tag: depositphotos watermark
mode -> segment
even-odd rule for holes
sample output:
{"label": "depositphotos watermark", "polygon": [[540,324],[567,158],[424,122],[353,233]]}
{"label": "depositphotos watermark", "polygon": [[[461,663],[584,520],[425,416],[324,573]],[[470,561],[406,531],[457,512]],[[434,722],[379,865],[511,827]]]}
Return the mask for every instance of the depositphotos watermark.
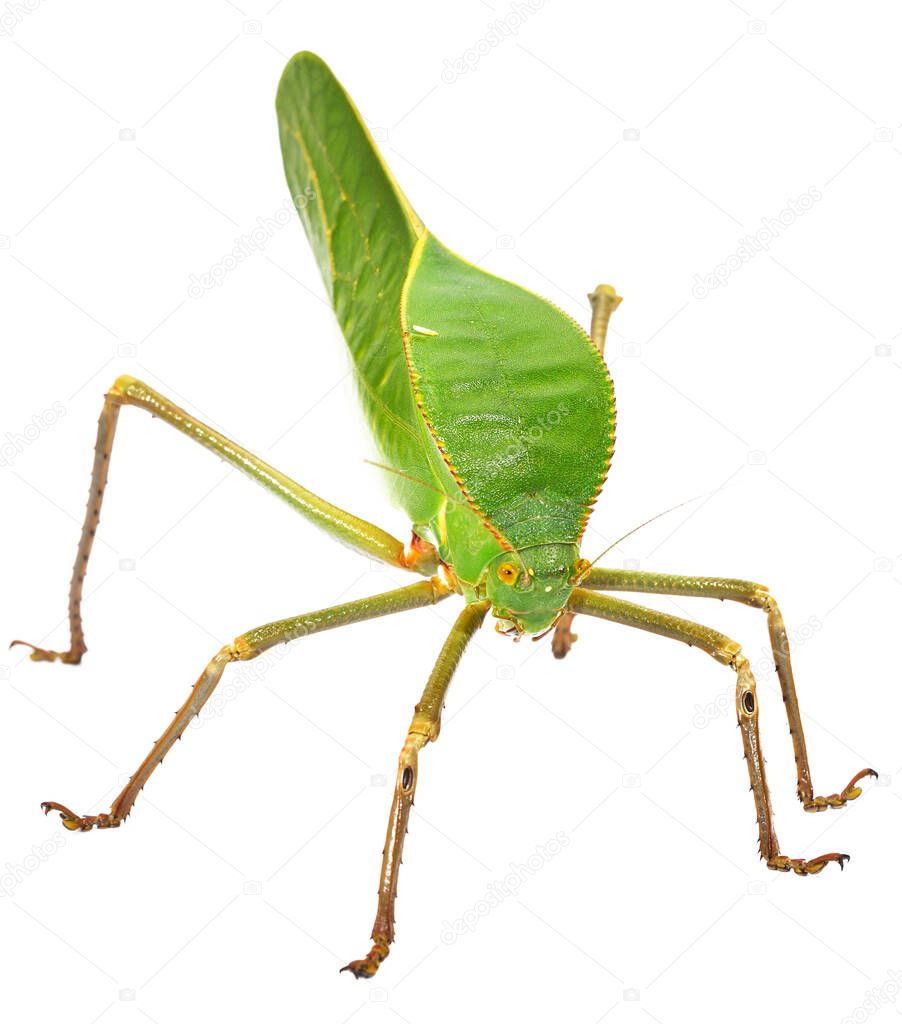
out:
{"label": "depositphotos watermark", "polygon": [[276,232],[294,221],[294,211],[300,212],[311,202],[316,201],[316,194],[312,186],[308,185],[304,192],[286,201],[269,217],[258,216],[256,226],[250,232],[237,237],[231,250],[201,275],[191,274],[186,294],[193,299],[200,299],[210,289],[221,286],[226,276],[254,254],[264,249]]}
{"label": "depositphotos watermark", "polygon": [[[291,652],[286,642],[267,651],[261,656],[252,660],[232,662],[234,669],[228,677],[224,678],[211,697],[190,722],[189,728],[198,729],[208,722],[223,715],[230,704],[254,685],[264,679],[268,672]],[[298,631],[297,638],[304,635],[303,631]]]}
{"label": "depositphotos watermark", "polygon": [[48,408],[34,415],[29,423],[24,426],[21,431],[15,433],[7,432],[5,436],[0,442],[0,466],[10,466],[17,457],[30,445],[60,420],[68,411],[61,401],[56,401]]}
{"label": "depositphotos watermark", "polygon": [[[692,725],[698,729],[703,729],[716,720],[727,715],[731,716],[735,714],[735,685],[728,685],[719,695],[705,705],[695,704],[692,717]],[[816,636],[823,628],[823,622],[815,615],[811,615],[805,622],[786,631],[791,650],[796,650]],[[751,666],[754,675],[759,678],[774,670],[774,656],[771,648],[762,646],[758,656]]]}
{"label": "depositphotos watermark", "polygon": [[511,3],[509,12],[502,17],[488,23],[488,31],[478,39],[459,56],[453,59],[445,59],[440,79],[446,84],[452,84],[460,77],[468,72],[474,71],[481,60],[507,39],[517,34],[520,28],[530,17],[544,6],[544,0],[515,0]]}
{"label": "depositphotos watermark", "polygon": [[57,852],[66,845],[66,837],[60,832],[55,832],[39,845],[33,845],[31,852],[24,857],[21,863],[14,864],[7,862],[0,877],[0,896],[12,896],[16,888],[27,878],[33,874]]}
{"label": "depositphotos watermark", "polygon": [[16,29],[25,19],[29,15],[39,8],[44,0],[15,0],[15,2],[7,2],[0,13],[0,35],[10,37],[14,34]]}
{"label": "depositphotos watermark", "polygon": [[887,1005],[894,1005],[902,991],[902,971],[890,968],[887,972],[887,980],[880,985],[867,991],[861,1003],[845,1016],[841,1020],[840,1024],[861,1024],[877,1013]]}
{"label": "depositphotos watermark", "polygon": [[486,916],[506,899],[518,892],[523,883],[533,876],[564,848],[570,844],[570,837],[563,831],[558,831],[555,836],[543,844],[537,844],[534,852],[523,862],[517,863],[511,862],[509,872],[500,880],[495,880],[488,885],[484,896],[458,918],[452,921],[443,921],[441,941],[446,944],[453,944],[462,934],[474,932],[480,920]]}
{"label": "depositphotos watermark", "polygon": [[527,453],[530,446],[537,443],[548,433],[553,430],[571,413],[566,403],[562,401],[553,408],[537,418],[527,427],[522,427],[516,440],[507,445],[500,453],[488,462],[484,468],[484,474],[492,478],[506,471]]}
{"label": "depositphotos watermark", "polygon": [[704,299],[714,289],[726,286],[730,277],[761,252],[766,252],[771,244],[822,198],[822,192],[813,186],[798,197],[787,201],[787,206],[774,217],[761,217],[761,226],[753,233],[741,238],[736,249],[706,275],[696,274],[693,280],[692,294],[695,299]]}

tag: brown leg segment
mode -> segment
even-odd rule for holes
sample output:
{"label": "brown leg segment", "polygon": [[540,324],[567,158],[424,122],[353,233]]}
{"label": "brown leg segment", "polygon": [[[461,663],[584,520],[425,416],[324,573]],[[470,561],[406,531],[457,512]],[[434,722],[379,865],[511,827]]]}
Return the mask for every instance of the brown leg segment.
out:
{"label": "brown leg segment", "polygon": [[431,576],[438,564],[435,549],[418,538],[407,548],[398,540],[379,528],[329,503],[212,428],[201,422],[144,383],[123,375],[115,381],[105,399],[99,422],[88,504],[70,584],[69,605],[70,645],[68,650],[61,652],[41,648],[23,641],[13,641],[32,648],[31,660],[78,664],[86,650],[81,613],[84,580],[100,515],[120,408],[126,404],[141,408],[170,425],[252,478],[344,544],[395,566]]}
{"label": "brown leg segment", "polygon": [[552,639],[552,654],[557,659],[563,659],[569,652],[573,644],[579,638],[572,630],[572,624],[575,617],[574,613],[565,611],[560,617],[556,625]]}
{"label": "brown leg segment", "polygon": [[772,806],[767,785],[758,723],[759,713],[755,681],[747,658],[742,654],[740,645],[723,634],[704,626],[612,597],[577,587],[568,606],[569,610],[619,623],[681,641],[697,647],[721,663],[732,667],[737,675],[736,708],[757,816],[760,853],[772,870],[791,871],[801,875],[816,874],[832,861],[838,862],[841,868],[848,858],[847,854],[829,853],[808,860],[791,858],[781,853],[773,822]]}
{"label": "brown leg segment", "polygon": [[75,814],[64,805],[54,802],[42,803],[45,813],[54,810],[59,811],[65,827],[71,830],[89,831],[94,828],[114,828],[124,822],[140,792],[153,772],[212,694],[229,662],[252,660],[272,647],[311,634],[380,616],[435,604],[452,592],[437,577],[396,590],[299,616],[266,624],[241,635],[220,650],[210,661],[194,685],[188,698],[171,723],[115,800],[109,813],[83,816]]}
{"label": "brown leg segment", "polygon": [[109,469],[109,461],[117,424],[121,402],[111,394],[107,395],[99,421],[88,503],[70,583],[68,610],[70,630],[70,645],[68,650],[60,652],[39,648],[25,641],[14,641],[10,646],[22,645],[32,648],[31,659],[35,661],[52,661],[57,659],[66,664],[79,664],[86,649],[81,612],[84,582],[98,524],[104,491],[106,487]]}
{"label": "brown leg segment", "polygon": [[395,905],[403,846],[415,793],[418,775],[418,754],[427,743],[438,738],[444,700],[453,675],[467,645],[484,620],[489,607],[488,601],[469,605],[462,611],[442,649],[414,713],[400,756],[382,861],[376,918],[371,935],[373,946],[365,958],[352,961],[342,968],[361,978],[372,978],[389,953],[395,934]]}
{"label": "brown leg segment", "polygon": [[683,576],[601,568],[592,570],[581,585],[584,589],[641,593],[654,593],[678,596],[711,598],[735,601],[763,610],[766,614],[770,642],[794,750],[797,774],[797,793],[806,811],[816,812],[843,805],[861,794],[860,781],[869,776],[877,777],[877,772],[870,768],[860,770],[840,793],[815,797],[804,733],[791,663],[788,637],[783,618],[776,601],[765,586],[750,581],[728,578]]}

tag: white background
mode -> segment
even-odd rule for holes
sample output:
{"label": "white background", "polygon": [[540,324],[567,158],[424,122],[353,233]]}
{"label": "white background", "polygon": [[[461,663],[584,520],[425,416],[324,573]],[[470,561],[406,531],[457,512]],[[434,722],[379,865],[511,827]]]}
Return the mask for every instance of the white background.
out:
{"label": "white background", "polygon": [[[515,16],[517,32],[490,46],[490,22],[512,14],[504,0],[392,4],[229,2],[75,5],[8,3],[1,14],[3,339],[3,636],[65,646],[66,586],[78,536],[102,394],[120,371],[138,375],[333,501],[405,537],[408,524],[387,502],[349,378],[347,356],[296,218],[198,299],[187,290],[287,201],[272,103],[281,67],[296,49],[320,52],[355,98],[415,208],[443,242],[489,269],[538,290],[586,323],[586,291],[608,280],[625,296],[608,342],[620,413],[616,460],[584,545],[588,558],[635,524],[685,499],[697,499],[616,546],[604,564],[753,577],[774,589],[790,626],[816,788],[832,794],[865,764],[885,774],[850,808],[810,817],[795,800],[792,753],[759,613],[741,607],[663,598],[660,607],[716,625],[742,641],[760,675],[763,739],[784,853],[851,852],[849,867],[808,878],[770,874],[757,857],[754,811],[732,705],[733,673],[694,650],[612,625],[582,621],[570,659],[554,663],[547,642],[514,644],[484,629],[452,684],[441,741],[426,750],[400,885],[398,941],[375,981],[365,984],[336,969],[367,950],[391,780],[411,711],[458,602],[301,641],[254,677],[227,676],[216,712],[186,734],[120,831],[70,835],[38,803],[55,798],[85,813],[105,810],[217,648],[248,627],[408,581],[338,546],[200,448],[133,409],[124,411],[84,609],[90,653],[80,668],[32,664],[21,647],[3,656],[1,926],[8,1015],[19,1021],[180,1022],[213,1019],[446,1022],[468,1017],[584,1022],[896,1019],[900,853],[899,630],[902,612],[899,247],[902,146],[898,5],[720,0],[683,5],[552,2]],[[812,188],[822,197],[732,273],[740,241]],[[486,914],[484,893],[561,832],[567,843]],[[30,426],[57,402],[65,412],[40,431]],[[724,282],[705,296],[699,281],[718,271]],[[459,918],[471,929],[445,942]]]}

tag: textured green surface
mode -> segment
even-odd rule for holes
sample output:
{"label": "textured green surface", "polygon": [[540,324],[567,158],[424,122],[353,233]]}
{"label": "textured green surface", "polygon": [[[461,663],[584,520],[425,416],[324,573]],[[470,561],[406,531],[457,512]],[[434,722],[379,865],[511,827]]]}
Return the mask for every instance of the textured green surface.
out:
{"label": "textured green surface", "polygon": [[[355,364],[365,411],[391,474],[394,495],[420,535],[434,542],[463,585],[468,601],[491,597],[494,614],[532,633],[546,627],[565,604],[571,590],[580,539],[609,464],[613,447],[614,411],[612,384],[601,356],[585,332],[552,304],[520,287],[490,275],[453,254],[426,231],[385,166],[356,109],[328,68],[314,54],[300,53],[290,61],[280,82],[277,105],[286,176]],[[505,557],[512,557],[521,575],[507,586],[496,572]]]}
{"label": "textured green surface", "polygon": [[465,262],[427,233],[418,246],[403,298],[402,320],[416,394],[436,440],[471,499],[505,540],[518,549],[542,541],[578,542],[586,517],[602,483],[613,448],[614,408],[610,378],[601,357],[584,331],[552,304],[526,290]]}
{"label": "textured green surface", "polygon": [[[426,456],[421,419],[412,398],[399,327],[400,294],[412,251],[422,226],[389,175],[356,108],[327,66],[315,54],[299,53],[288,63],[280,82],[276,102],[284,164],[289,187],[319,265],[323,280],[354,360],[365,412],[383,456],[395,469],[433,481]],[[428,520],[435,511],[438,495],[421,486],[393,477],[394,494],[415,522]]]}

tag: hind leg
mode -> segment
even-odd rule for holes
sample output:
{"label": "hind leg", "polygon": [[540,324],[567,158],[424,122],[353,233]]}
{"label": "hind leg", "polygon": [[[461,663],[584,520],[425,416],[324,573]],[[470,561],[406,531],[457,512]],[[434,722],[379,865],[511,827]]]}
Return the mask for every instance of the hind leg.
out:
{"label": "hind leg", "polygon": [[117,379],[106,396],[99,421],[88,504],[70,584],[69,603],[70,647],[64,651],[48,650],[20,640],[12,643],[32,647],[31,660],[78,664],[86,650],[81,611],[84,580],[100,516],[120,409],[127,405],[138,407],[180,431],[256,481],[341,542],[363,553],[398,567],[412,570],[428,577],[437,568],[435,549],[421,541],[405,548],[404,544],[379,528],[329,503],[212,428],[203,423],[139,380],[123,375]]}

